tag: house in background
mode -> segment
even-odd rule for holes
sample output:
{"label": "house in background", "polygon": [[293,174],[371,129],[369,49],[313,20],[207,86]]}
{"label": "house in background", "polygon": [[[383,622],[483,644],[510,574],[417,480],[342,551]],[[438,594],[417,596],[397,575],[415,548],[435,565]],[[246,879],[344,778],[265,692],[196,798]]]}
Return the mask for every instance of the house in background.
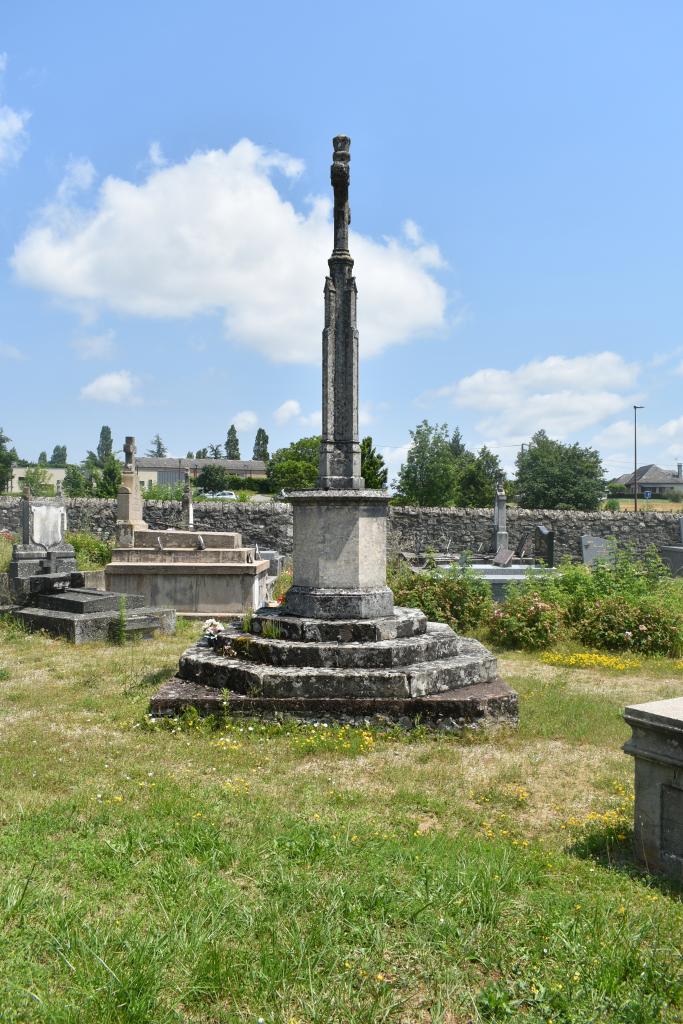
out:
{"label": "house in background", "polygon": [[229,474],[247,479],[265,479],[267,475],[266,462],[257,460],[199,459],[142,456],[135,459],[141,488],[154,485],[171,486],[184,481],[187,472],[194,480],[205,466],[214,466],[224,468]]}
{"label": "house in background", "polygon": [[[199,459],[175,458],[139,457],[136,461],[140,486],[144,489],[154,485],[171,486],[184,481],[187,471],[194,480],[204,466],[220,466],[230,474],[245,479],[265,479],[267,475],[266,462],[257,460]],[[8,493],[20,494],[24,488],[26,470],[32,467],[14,466]],[[57,493],[64,480],[66,469],[43,466],[54,493]]]}
{"label": "house in background", "polygon": [[[11,480],[8,489],[9,493],[20,494],[23,490],[25,482],[25,477],[27,469],[36,468],[35,466],[13,466]],[[58,468],[47,466],[40,466],[47,474],[47,483],[53,487],[53,493],[57,493],[58,489],[58,485],[62,485],[66,472],[66,468]]]}
{"label": "house in background", "polygon": [[638,468],[635,474],[631,473],[624,474],[612,481],[613,484],[621,486],[630,493],[634,493],[634,474],[636,482],[638,495],[642,495],[645,491],[649,491],[653,496],[661,496],[671,492],[683,494],[683,463],[679,462],[676,471],[665,470],[654,464],[649,464]]}

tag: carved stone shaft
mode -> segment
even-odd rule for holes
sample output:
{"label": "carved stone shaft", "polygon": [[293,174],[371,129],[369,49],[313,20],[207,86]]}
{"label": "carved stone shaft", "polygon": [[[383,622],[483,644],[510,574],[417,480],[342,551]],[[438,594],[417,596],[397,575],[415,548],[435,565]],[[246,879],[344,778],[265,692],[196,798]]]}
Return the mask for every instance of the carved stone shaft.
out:
{"label": "carved stone shaft", "polygon": [[334,191],[334,247],[329,263],[330,273],[325,282],[325,323],[323,333],[323,376],[322,431],[319,483],[321,489],[363,489],[358,428],[358,337],[356,314],[357,287],[353,273],[353,262],[348,245],[350,214],[348,199],[349,186],[350,138],[338,135],[333,141],[334,150],[331,171],[331,181]]}

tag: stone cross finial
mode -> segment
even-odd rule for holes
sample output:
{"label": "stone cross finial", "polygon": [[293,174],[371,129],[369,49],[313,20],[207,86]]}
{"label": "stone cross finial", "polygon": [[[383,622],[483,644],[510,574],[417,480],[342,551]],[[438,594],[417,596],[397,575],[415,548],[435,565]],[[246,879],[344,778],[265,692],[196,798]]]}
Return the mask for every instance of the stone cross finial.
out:
{"label": "stone cross finial", "polygon": [[346,136],[338,136],[333,139],[333,162],[331,166],[331,182],[334,192],[334,251],[333,255],[349,253],[348,229],[351,219],[350,209],[348,199],[350,176],[350,138]]}
{"label": "stone cross finial", "polygon": [[346,136],[336,136],[333,141],[333,161],[331,167],[331,181],[334,192],[334,247],[329,262],[330,272],[325,284],[325,323],[323,333],[323,360],[322,431],[319,482],[320,489],[363,489],[358,428],[358,333],[356,321],[356,282],[352,275],[353,261],[349,251],[349,234],[350,212],[348,199],[350,174],[350,139]]}
{"label": "stone cross finial", "polygon": [[123,448],[125,459],[125,469],[128,471],[133,471],[135,467],[136,445],[134,436],[126,436]]}

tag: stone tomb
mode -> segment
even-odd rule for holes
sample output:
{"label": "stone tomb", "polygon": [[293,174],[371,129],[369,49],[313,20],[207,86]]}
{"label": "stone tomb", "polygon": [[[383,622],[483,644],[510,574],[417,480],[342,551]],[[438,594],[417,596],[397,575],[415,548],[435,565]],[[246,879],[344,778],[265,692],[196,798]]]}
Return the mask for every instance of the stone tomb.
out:
{"label": "stone tomb", "polygon": [[126,437],[126,463],[118,496],[116,545],[111,562],[105,567],[105,585],[107,590],[124,590],[152,604],[170,605],[183,615],[196,617],[239,615],[258,607],[266,601],[269,562],[259,557],[254,548],[242,546],[241,535],[229,532],[198,532],[193,529],[193,513],[191,481],[186,477],[182,506],[183,530],[152,531],[142,519],[143,506],[135,462],[136,446],[134,437]]}
{"label": "stone tomb", "polygon": [[683,884],[683,697],[630,706],[625,709],[624,718],[631,727],[632,736],[623,747],[624,751],[634,757],[635,765],[634,850],[636,856],[649,870],[662,872]]}
{"label": "stone tomb", "polygon": [[111,562],[105,568],[106,590],[122,590],[139,595],[151,603],[168,604],[185,616],[214,616],[241,615],[247,610],[258,608],[266,602],[269,562],[257,556],[254,548],[243,546],[240,533],[173,530],[161,531],[147,529],[132,532],[130,546],[114,548]]}
{"label": "stone tomb", "polygon": [[171,634],[175,628],[175,611],[171,608],[148,607],[143,599],[133,595],[117,593],[107,594],[100,590],[86,588],[84,574],[77,571],[74,549],[64,539],[66,528],[66,510],[59,502],[49,499],[32,499],[28,488],[22,500],[21,517],[22,542],[14,546],[8,574],[11,598],[14,603],[13,614],[30,629],[41,629],[76,643],[109,638],[119,623],[121,598],[125,598],[125,630],[129,635],[149,636],[158,630]]}
{"label": "stone tomb", "polygon": [[325,324],[323,332],[323,425],[318,490],[292,494],[294,535],[293,584],[281,609],[260,609],[250,620],[248,632],[237,626],[225,631],[212,645],[201,639],[181,656],[177,676],[162,687],[150,703],[154,715],[174,714],[190,705],[201,711],[333,719],[356,723],[392,720],[408,726],[417,720],[439,728],[456,729],[488,721],[517,721],[517,695],[498,678],[496,658],[477,641],[457,636],[449,626],[429,622],[420,610],[393,607],[393,596],[386,582],[386,524],[389,495],[365,488],[361,475],[358,427],[358,333],[356,325],[356,285],[348,242],[349,138],[335,137],[331,178],[334,191],[334,245],[325,286]]}

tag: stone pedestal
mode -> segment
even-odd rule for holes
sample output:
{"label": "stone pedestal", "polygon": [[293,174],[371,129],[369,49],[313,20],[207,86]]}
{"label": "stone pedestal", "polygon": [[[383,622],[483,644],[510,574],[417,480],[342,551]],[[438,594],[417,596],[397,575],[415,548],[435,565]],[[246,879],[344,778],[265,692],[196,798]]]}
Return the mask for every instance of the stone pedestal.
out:
{"label": "stone pedestal", "polygon": [[293,584],[286,597],[286,613],[318,619],[363,619],[390,616],[393,611],[393,596],[386,583],[386,520],[389,497],[385,492],[370,490],[319,490],[293,493],[287,497],[293,506],[294,560]]}
{"label": "stone pedestal", "polygon": [[625,709],[624,718],[632,729],[632,737],[622,748],[635,759],[634,845],[637,858],[650,870],[663,872],[679,882],[683,882],[683,697],[630,706]]}

